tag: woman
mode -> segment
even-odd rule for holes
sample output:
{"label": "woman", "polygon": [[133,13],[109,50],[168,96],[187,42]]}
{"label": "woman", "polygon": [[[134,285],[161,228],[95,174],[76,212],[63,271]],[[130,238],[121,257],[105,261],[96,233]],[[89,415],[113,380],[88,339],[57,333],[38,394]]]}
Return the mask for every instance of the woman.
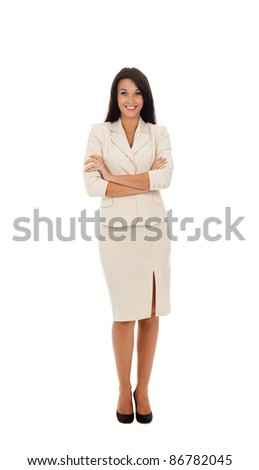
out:
{"label": "woman", "polygon": [[84,171],[86,190],[90,196],[101,196],[101,217],[103,217],[99,242],[99,253],[112,305],[113,317],[112,338],[119,383],[119,396],[117,408],[117,419],[122,423],[131,423],[134,418],[130,377],[134,342],[134,325],[138,321],[137,352],[138,356],[137,375],[137,385],[133,395],[135,402],[137,422],[150,423],[153,417],[148,395],[148,388],[158,335],[159,317],[170,313],[170,241],[167,231],[167,224],[165,207],[159,190],[169,186],[172,177],[173,165],[170,142],[166,127],[156,125],[154,104],[151,90],[146,76],[136,68],[123,68],[113,80],[107,117],[104,123],[93,125],[89,134]]}

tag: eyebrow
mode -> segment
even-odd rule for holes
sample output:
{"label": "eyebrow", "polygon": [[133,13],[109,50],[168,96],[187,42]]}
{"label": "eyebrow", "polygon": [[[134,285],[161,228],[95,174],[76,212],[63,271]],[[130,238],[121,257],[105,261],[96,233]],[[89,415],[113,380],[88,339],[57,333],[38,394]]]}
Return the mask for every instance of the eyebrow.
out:
{"label": "eyebrow", "polygon": [[[127,89],[123,88],[121,88],[120,91],[129,91]],[[136,91],[140,91],[140,89],[138,88],[136,89],[134,90]]]}

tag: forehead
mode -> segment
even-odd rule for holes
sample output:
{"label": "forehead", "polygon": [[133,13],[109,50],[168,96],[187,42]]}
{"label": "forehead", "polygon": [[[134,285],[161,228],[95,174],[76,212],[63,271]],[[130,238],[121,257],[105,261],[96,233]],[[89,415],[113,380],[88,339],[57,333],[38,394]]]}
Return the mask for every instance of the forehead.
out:
{"label": "forehead", "polygon": [[118,84],[118,90],[125,89],[131,91],[136,91],[138,88],[135,82],[130,79],[121,79]]}

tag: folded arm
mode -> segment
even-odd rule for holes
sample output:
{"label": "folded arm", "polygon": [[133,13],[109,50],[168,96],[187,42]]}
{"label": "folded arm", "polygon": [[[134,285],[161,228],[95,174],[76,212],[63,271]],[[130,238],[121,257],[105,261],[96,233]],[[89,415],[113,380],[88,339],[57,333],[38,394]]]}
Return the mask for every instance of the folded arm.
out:
{"label": "folded arm", "polygon": [[123,186],[127,186],[132,188],[137,189],[148,191],[149,189],[149,176],[147,171],[143,173],[132,175],[115,175],[111,174],[107,176],[107,180],[111,183],[116,183]]}
{"label": "folded arm", "polygon": [[116,175],[112,174],[105,164],[102,156],[102,150],[101,143],[94,132],[90,132],[86,155],[87,159],[84,161],[84,165],[88,165],[84,169],[85,184],[87,191],[90,196],[123,196],[141,193],[156,189],[162,189],[168,187],[170,183],[173,167],[169,137],[166,128],[163,128],[163,131],[158,140],[157,147],[157,155],[164,155],[155,159],[149,171],[133,175]]}
{"label": "folded arm", "polygon": [[[109,183],[107,187],[105,195],[108,196],[117,196],[132,195],[150,191],[150,179],[149,172],[139,173],[141,174],[129,175],[115,175],[111,174],[107,176]],[[165,158],[159,157],[153,164],[150,171],[156,171],[156,169],[163,168],[166,164]]]}
{"label": "folded arm", "polygon": [[109,182],[106,189],[105,196],[114,196],[112,197],[121,196],[125,196],[138,194],[147,192],[150,190],[148,189],[139,189],[117,183]]}
{"label": "folded arm", "polygon": [[[91,173],[97,170],[101,173],[103,180],[108,183],[105,189],[105,196],[121,196],[134,194],[138,194],[150,191],[150,172],[146,172],[133,175],[115,175],[110,172],[104,163],[103,159],[98,156],[92,156],[86,161],[88,165],[91,162],[91,166],[84,170],[87,173]],[[160,168],[164,167],[166,164],[164,157],[160,157],[159,159],[156,159],[151,168],[151,171],[155,171]]]}

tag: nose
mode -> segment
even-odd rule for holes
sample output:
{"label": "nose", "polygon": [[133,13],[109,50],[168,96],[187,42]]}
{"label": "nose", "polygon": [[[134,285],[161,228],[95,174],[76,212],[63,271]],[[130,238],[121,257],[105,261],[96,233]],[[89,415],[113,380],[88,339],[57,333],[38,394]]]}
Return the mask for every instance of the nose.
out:
{"label": "nose", "polygon": [[131,96],[129,96],[128,99],[128,104],[131,105],[129,104],[134,104],[135,100],[135,96],[133,95]]}

